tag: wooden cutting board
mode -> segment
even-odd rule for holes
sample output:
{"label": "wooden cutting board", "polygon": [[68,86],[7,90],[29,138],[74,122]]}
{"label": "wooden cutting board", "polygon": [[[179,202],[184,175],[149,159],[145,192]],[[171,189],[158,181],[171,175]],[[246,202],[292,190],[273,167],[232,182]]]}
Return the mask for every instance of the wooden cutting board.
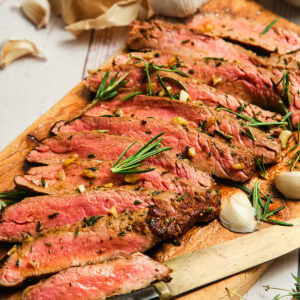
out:
{"label": "wooden cutting board", "polygon": [[[14,187],[13,178],[16,174],[23,174],[29,167],[24,161],[26,155],[34,145],[34,141],[26,136],[33,135],[40,139],[47,137],[50,128],[54,122],[63,119],[69,119],[75,115],[92,99],[92,95],[85,87],[84,82],[81,82],[45,114],[27,129],[0,153],[0,191],[8,190]],[[180,239],[181,246],[175,246],[171,243],[167,243],[153,253],[153,257],[161,261],[166,260],[177,255],[203,248],[209,247],[222,242],[239,237],[242,235],[230,232],[222,227],[216,219],[215,221],[205,226],[195,226]],[[272,262],[268,262],[251,270],[226,279],[185,296],[181,299],[203,299],[207,300],[228,299],[239,299],[239,295],[243,295],[268,268]],[[272,12],[265,10],[255,2],[243,0],[226,1],[218,0],[211,0],[201,8],[202,12],[218,13],[222,14],[227,13],[237,16],[245,17],[254,19],[263,24],[267,25],[277,17]],[[284,201],[273,189],[271,182],[272,177],[277,170],[285,169],[288,158],[283,158],[282,162],[270,171],[270,181],[262,181],[261,186],[265,191],[271,192],[277,196],[275,206],[284,203],[287,207],[280,215],[280,219],[287,220],[300,217],[300,203],[289,201]],[[275,25],[296,31],[300,35],[300,27],[282,19]],[[112,63],[110,58],[101,67],[108,67]],[[3,254],[7,251],[7,247],[0,245]],[[229,192],[226,188],[222,192]],[[262,12],[259,14],[255,13],[258,11]],[[0,289],[0,299],[2,293]],[[294,152],[289,155],[292,156]]]}

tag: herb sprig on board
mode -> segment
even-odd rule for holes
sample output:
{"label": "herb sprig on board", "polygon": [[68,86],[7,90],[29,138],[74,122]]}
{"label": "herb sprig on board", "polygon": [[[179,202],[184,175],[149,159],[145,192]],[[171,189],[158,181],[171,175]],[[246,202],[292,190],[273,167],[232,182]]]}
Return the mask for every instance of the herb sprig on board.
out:
{"label": "herb sprig on board", "polygon": [[164,134],[164,131],[153,138],[136,152],[136,153],[130,156],[121,162],[121,160],[128,151],[137,141],[135,141],[125,149],[123,153],[120,156],[111,169],[111,172],[117,174],[137,174],[149,172],[153,171],[156,168],[143,169],[139,169],[141,162],[150,157],[158,154],[165,151],[173,149],[170,147],[165,147],[161,148],[161,144],[162,138],[158,138]]}
{"label": "herb sprig on board", "polygon": [[261,172],[264,179],[268,179],[268,174],[267,174],[264,162],[264,157],[262,153],[261,158],[260,162],[256,157],[255,160],[257,166]]}
{"label": "herb sprig on board", "polygon": [[274,224],[286,226],[293,226],[293,224],[284,222],[269,218],[276,214],[280,211],[286,207],[282,206],[274,210],[270,211],[269,208],[270,203],[272,203],[272,196],[268,196],[261,192],[259,188],[259,181],[256,181],[252,192],[252,203],[254,208],[256,212],[256,220]]}
{"label": "herb sprig on board", "polygon": [[126,85],[128,81],[125,80],[126,78],[129,74],[128,72],[126,73],[118,79],[119,73],[118,71],[111,79],[108,83],[109,74],[110,76],[110,71],[107,71],[104,76],[99,86],[95,97],[90,104],[87,105],[83,110],[81,114],[77,116],[66,122],[66,124],[67,124],[76,119],[79,118],[96,105],[100,102],[109,99],[113,98],[118,95],[118,90],[125,86]]}

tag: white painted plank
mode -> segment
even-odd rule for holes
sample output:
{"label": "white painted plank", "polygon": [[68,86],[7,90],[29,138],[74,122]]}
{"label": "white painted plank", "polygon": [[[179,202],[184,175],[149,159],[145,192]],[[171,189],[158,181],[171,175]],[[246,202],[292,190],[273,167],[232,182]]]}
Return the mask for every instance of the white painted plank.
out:
{"label": "white painted plank", "polygon": [[35,41],[44,48],[48,58],[47,62],[41,61],[30,57],[18,60],[0,71],[0,128],[1,132],[0,139],[0,150],[3,148],[19,134],[67,93],[81,80],[84,63],[86,58],[90,33],[85,34],[76,40],[71,34],[64,30],[64,26],[62,21],[56,17],[52,16],[49,26],[45,29],[37,30],[22,14],[14,1],[5,0],[0,2],[0,41],[11,36],[21,36]]}
{"label": "white painted plank", "polygon": [[291,275],[291,273],[297,276],[298,268],[298,256],[299,252],[298,250],[284,256],[276,261],[271,267],[255,284],[243,298],[249,300],[254,299],[267,300],[271,299],[276,295],[281,293],[282,295],[286,293],[280,291],[272,290],[267,291],[263,286],[267,286],[268,285],[272,287],[287,289],[291,289],[294,288],[294,281]]}
{"label": "white painted plank", "polygon": [[117,28],[106,29],[99,31],[95,31],[92,36],[90,46],[89,53],[88,55],[84,72],[84,76],[88,75],[86,70],[95,69],[100,65],[108,58],[114,54],[119,49],[124,46],[127,37],[128,27],[121,27]]}

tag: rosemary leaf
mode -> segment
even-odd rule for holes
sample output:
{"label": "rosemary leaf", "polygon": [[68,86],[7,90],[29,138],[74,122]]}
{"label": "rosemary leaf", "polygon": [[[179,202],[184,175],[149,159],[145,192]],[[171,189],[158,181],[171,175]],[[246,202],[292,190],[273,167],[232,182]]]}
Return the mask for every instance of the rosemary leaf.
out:
{"label": "rosemary leaf", "polygon": [[166,79],[175,81],[175,82],[187,92],[187,90],[184,84],[177,80],[171,77],[168,77],[166,76],[162,78],[163,80]]}
{"label": "rosemary leaf", "polygon": [[264,178],[264,179],[268,179],[268,174],[267,174],[264,162],[264,157],[262,153],[261,158],[261,162],[258,162],[260,161],[256,158],[254,158],[256,163],[256,164],[260,170]]}
{"label": "rosemary leaf", "polygon": [[144,70],[146,73],[146,75],[148,83],[149,96],[152,96],[152,84],[150,76],[149,68],[149,64],[145,64]]}
{"label": "rosemary leaf", "polygon": [[121,162],[121,160],[127,152],[136,142],[135,141],[125,149],[111,169],[111,172],[115,174],[137,174],[149,172],[153,171],[156,168],[142,169],[137,169],[141,164],[141,162],[150,157],[158,154],[165,151],[173,149],[170,147],[166,147],[160,148],[162,139],[157,139],[165,133],[163,132],[153,138],[136,152],[136,153],[130,156]]}
{"label": "rosemary leaf", "polygon": [[156,73],[158,80],[160,83],[165,92],[170,99],[172,96],[168,89],[167,88],[163,80],[157,71],[156,72]]}
{"label": "rosemary leaf", "polygon": [[267,33],[277,22],[280,18],[278,18],[274,20],[260,33],[260,37],[261,36]]}
{"label": "rosemary leaf", "polygon": [[143,94],[143,92],[139,91],[135,91],[137,92],[134,92],[130,94],[129,94],[123,98],[122,97],[121,102],[123,102],[134,97],[135,96],[141,94]]}

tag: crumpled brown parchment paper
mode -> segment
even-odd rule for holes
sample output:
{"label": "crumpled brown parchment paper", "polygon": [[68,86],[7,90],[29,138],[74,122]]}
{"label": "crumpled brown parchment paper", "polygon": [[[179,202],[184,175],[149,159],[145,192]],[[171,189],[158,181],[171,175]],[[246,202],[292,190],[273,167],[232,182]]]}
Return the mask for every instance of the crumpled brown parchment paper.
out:
{"label": "crumpled brown parchment paper", "polygon": [[86,30],[97,29],[103,29],[115,26],[127,26],[134,20],[139,19],[143,20],[151,17],[153,13],[147,0],[72,0],[50,0],[51,7],[55,14],[61,16],[67,25],[66,29],[76,36]]}

